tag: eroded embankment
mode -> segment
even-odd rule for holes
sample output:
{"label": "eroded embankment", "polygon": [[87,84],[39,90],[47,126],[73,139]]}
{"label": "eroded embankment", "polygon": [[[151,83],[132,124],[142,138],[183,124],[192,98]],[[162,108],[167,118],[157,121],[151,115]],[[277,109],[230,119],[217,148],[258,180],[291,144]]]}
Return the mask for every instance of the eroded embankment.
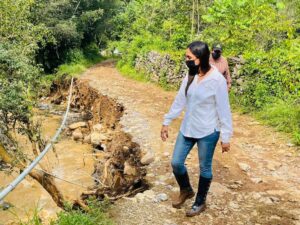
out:
{"label": "eroded embankment", "polygon": [[[94,89],[90,87],[86,81],[80,81],[76,80],[74,85],[73,96],[71,104],[72,111],[78,112],[82,115],[81,120],[70,125],[66,133],[75,139],[80,142],[89,143],[93,146],[94,156],[96,160],[94,172],[95,186],[90,188],[87,192],[83,193],[82,198],[85,199],[89,196],[93,195],[100,199],[106,196],[113,200],[123,196],[130,196],[147,189],[148,185],[144,178],[146,174],[146,170],[141,163],[141,159],[142,153],[139,145],[131,140],[133,138],[122,130],[122,126],[119,122],[124,112],[124,107],[118,103],[113,99],[99,93]],[[60,91],[58,91],[53,97],[53,102],[58,103],[63,99],[62,95],[67,95]]]}

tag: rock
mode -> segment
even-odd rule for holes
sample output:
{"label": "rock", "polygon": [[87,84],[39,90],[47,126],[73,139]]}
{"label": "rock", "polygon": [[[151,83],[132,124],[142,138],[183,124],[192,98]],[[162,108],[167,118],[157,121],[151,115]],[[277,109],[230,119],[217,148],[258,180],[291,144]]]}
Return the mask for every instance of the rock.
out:
{"label": "rock", "polygon": [[168,185],[165,187],[169,190],[172,190],[173,188],[173,186],[172,185]]}
{"label": "rock", "polygon": [[237,84],[241,86],[242,84],[243,86],[244,80],[242,78],[238,78],[236,81]]}
{"label": "rock", "polygon": [[255,125],[259,125],[261,124],[257,121],[252,121],[247,124],[251,126]]}
{"label": "rock", "polygon": [[152,173],[147,173],[146,176],[149,177],[153,177],[156,176]]}
{"label": "rock", "polygon": [[154,185],[157,186],[161,186],[159,185],[164,186],[167,184],[165,182],[156,180],[155,182],[154,180]]}
{"label": "rock", "polygon": [[104,152],[105,150],[106,152],[107,148],[106,144],[103,144],[102,142],[101,146]]}
{"label": "rock", "polygon": [[156,193],[152,190],[147,190],[143,192],[143,193],[145,197],[150,199],[154,198],[155,194]]}
{"label": "rock", "polygon": [[243,182],[239,180],[234,181],[232,184],[231,183],[228,187],[232,189],[236,189],[240,188],[243,184]]}
{"label": "rock", "polygon": [[240,186],[237,184],[232,184],[228,186],[230,187],[228,188],[234,189],[238,189]]}
{"label": "rock", "polygon": [[91,144],[95,145],[99,145],[101,143],[100,134],[96,132],[92,132],[94,133],[91,133]]}
{"label": "rock", "polygon": [[190,223],[185,221],[185,222],[182,223],[182,225],[193,225]]}
{"label": "rock", "polygon": [[272,220],[281,220],[281,217],[276,215],[271,215],[270,218]]}
{"label": "rock", "polygon": [[145,195],[143,193],[139,193],[135,195],[135,200],[136,198],[138,202],[143,202],[145,198]]}
{"label": "rock", "polygon": [[273,203],[277,203],[280,202],[280,199],[276,197],[272,196],[271,195],[270,199]]}
{"label": "rock", "polygon": [[239,204],[236,202],[231,201],[229,204],[229,206],[230,208],[235,210],[240,208]]}
{"label": "rock", "polygon": [[160,181],[164,182],[165,181],[169,178],[168,177],[163,175],[161,175],[158,177],[159,181]]}
{"label": "rock", "polygon": [[103,134],[96,132],[92,132],[91,135],[91,143],[94,145],[98,145],[103,141],[107,140],[108,138]]}
{"label": "rock", "polygon": [[171,191],[176,193],[180,191],[180,188],[178,187],[173,187]]}
{"label": "rock", "polygon": [[284,154],[286,155],[284,156],[288,157],[292,157],[294,155],[290,152]]}
{"label": "rock", "polygon": [[296,145],[290,142],[286,144],[288,147],[294,147]]}
{"label": "rock", "polygon": [[274,171],[278,169],[278,168],[282,166],[282,164],[278,162],[268,162],[267,167],[270,171]]}
{"label": "rock", "polygon": [[102,128],[102,126],[99,122],[98,124],[93,125],[93,131],[98,132],[100,133]]}
{"label": "rock", "polygon": [[250,178],[250,180],[254,183],[259,184],[257,183],[261,183],[264,181],[260,178]]}
{"label": "rock", "polygon": [[236,200],[239,202],[241,202],[243,199],[244,198],[242,194],[238,194]]}
{"label": "rock", "polygon": [[163,154],[164,156],[169,157],[170,155],[170,153],[168,152],[164,152]]}
{"label": "rock", "polygon": [[11,203],[3,201],[0,201],[0,209],[4,211],[9,209],[10,208],[14,206],[11,204]]}
{"label": "rock", "polygon": [[168,198],[167,194],[163,193],[159,193],[161,194],[156,195],[154,199],[154,202],[157,203],[164,201],[167,201],[168,199]]}
{"label": "rock", "polygon": [[237,180],[233,182],[235,183],[233,184],[236,184],[240,186],[244,185],[243,184],[243,182],[239,180]]}
{"label": "rock", "polygon": [[129,147],[127,146],[123,146],[123,150],[126,151],[130,150],[129,149]]}
{"label": "rock", "polygon": [[83,142],[89,144],[91,143],[91,135],[89,134],[90,135],[86,135],[84,138]]}
{"label": "rock", "polygon": [[273,201],[268,197],[263,197],[259,199],[259,202],[261,202],[265,204],[269,204],[267,205],[273,204]]}
{"label": "rock", "polygon": [[246,172],[250,171],[251,168],[248,164],[244,163],[238,163],[239,166],[242,171]]}
{"label": "rock", "polygon": [[44,110],[50,110],[51,107],[50,104],[43,103],[39,103],[37,106],[39,109]]}
{"label": "rock", "polygon": [[262,197],[261,194],[260,194],[256,192],[252,193],[252,195],[253,199],[257,199],[256,200],[261,198]]}
{"label": "rock", "polygon": [[231,191],[225,186],[221,184],[216,182],[212,182],[211,185],[209,192],[213,194],[214,195],[218,196],[222,195],[226,193],[230,193]]}
{"label": "rock", "polygon": [[277,195],[281,196],[286,194],[287,192],[283,190],[269,190],[265,192],[269,193],[267,194],[273,195]]}
{"label": "rock", "polygon": [[253,211],[252,211],[251,215],[252,217],[256,217],[258,214],[259,213],[255,210]]}
{"label": "rock", "polygon": [[154,161],[154,154],[149,152],[148,153],[144,155],[141,159],[141,163],[144,165],[148,165]]}
{"label": "rock", "polygon": [[80,129],[76,129],[72,134],[73,139],[75,140],[79,140],[83,138],[83,135]]}
{"label": "rock", "polygon": [[69,129],[74,130],[81,127],[86,127],[87,125],[87,123],[85,122],[77,122],[75,123],[74,123],[70,125],[69,124]]}
{"label": "rock", "polygon": [[136,170],[137,169],[132,166],[126,161],[125,160],[124,167],[124,174],[129,175],[135,176],[137,172]]}

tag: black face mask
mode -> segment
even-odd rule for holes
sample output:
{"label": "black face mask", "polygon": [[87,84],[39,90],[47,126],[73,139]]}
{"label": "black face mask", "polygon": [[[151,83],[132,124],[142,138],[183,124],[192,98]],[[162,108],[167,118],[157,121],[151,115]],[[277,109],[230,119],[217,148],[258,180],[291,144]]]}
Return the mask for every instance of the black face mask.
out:
{"label": "black face mask", "polygon": [[212,55],[213,59],[215,59],[215,60],[220,58],[221,54],[221,52],[213,52]]}
{"label": "black face mask", "polygon": [[192,76],[196,76],[194,75],[198,74],[200,66],[201,65],[196,65],[194,60],[189,60],[185,62],[187,63],[186,64],[189,69],[189,75]]}

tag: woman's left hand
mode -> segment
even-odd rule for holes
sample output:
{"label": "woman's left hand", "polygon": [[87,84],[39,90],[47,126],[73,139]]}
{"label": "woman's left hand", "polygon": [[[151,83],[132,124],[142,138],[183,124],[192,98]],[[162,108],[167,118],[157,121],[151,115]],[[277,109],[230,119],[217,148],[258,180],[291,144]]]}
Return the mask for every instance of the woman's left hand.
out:
{"label": "woman's left hand", "polygon": [[222,143],[221,141],[222,153],[227,152],[230,150],[230,143]]}

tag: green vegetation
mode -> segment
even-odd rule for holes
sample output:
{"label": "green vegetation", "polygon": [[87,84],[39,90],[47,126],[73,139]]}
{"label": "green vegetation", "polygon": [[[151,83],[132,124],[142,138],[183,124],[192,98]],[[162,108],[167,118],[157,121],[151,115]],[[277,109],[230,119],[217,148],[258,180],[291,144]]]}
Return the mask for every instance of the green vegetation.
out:
{"label": "green vegetation", "polygon": [[300,108],[299,103],[287,101],[278,100],[278,101],[266,106],[256,114],[258,118],[264,122],[269,125],[274,126],[280,131],[285,131],[283,132],[291,133],[293,136],[295,143],[300,143],[300,134],[299,130],[300,112]]}
{"label": "green vegetation", "polygon": [[85,213],[79,210],[72,210],[69,206],[69,209],[58,214],[58,220],[52,223],[54,225],[113,225],[114,223],[108,218],[107,211],[109,208],[110,204],[106,199],[105,201],[89,200],[88,207],[89,205],[89,212]]}
{"label": "green vegetation", "polygon": [[87,51],[82,51],[79,49],[75,49],[70,51],[67,56],[66,63],[63,64],[57,67],[56,77],[60,77],[66,74],[70,76],[73,76],[78,75],[84,71],[89,67],[104,60],[105,58],[100,56],[98,52],[98,47],[94,45],[95,46],[90,46]]}
{"label": "green vegetation", "polygon": [[148,76],[145,74],[137,71],[133,68],[127,65],[122,66],[119,64],[118,63],[117,67],[121,73],[123,75],[139,81],[148,82],[149,80]]}
{"label": "green vegetation", "polygon": [[[13,163],[28,164],[24,159],[30,161],[32,156],[26,155],[18,145],[12,133],[26,135],[32,144],[33,148],[38,147],[43,150],[45,142],[40,134],[40,123],[32,121],[32,110],[36,105],[39,98],[45,94],[49,93],[49,88],[54,80],[66,78],[77,75],[93,64],[104,60],[100,55],[100,49],[105,47],[108,41],[112,36],[113,26],[111,20],[125,2],[117,0],[31,0],[0,0],[0,135],[0,143],[12,159]],[[70,211],[59,215],[62,224],[66,224],[72,216],[78,218],[78,224],[86,224],[79,220],[87,221],[91,224],[104,224],[96,221],[102,219],[93,215]],[[29,224],[38,224],[38,217],[34,216]]]}
{"label": "green vegetation", "polygon": [[[44,92],[54,79],[68,75],[73,76],[82,72],[91,65],[102,60],[99,54],[100,49],[108,46],[110,50],[118,49],[122,54],[117,66],[121,72],[139,80],[148,81],[150,75],[134,69],[137,56],[145,55],[152,50],[169,55],[179,66],[182,61],[184,49],[189,42],[200,39],[209,43],[220,42],[224,45],[224,53],[227,57],[238,56],[244,59],[245,63],[239,71],[239,76],[244,79],[243,91],[233,88],[233,102],[246,112],[256,112],[260,114],[281,104],[277,102],[284,101],[289,107],[293,121],[297,121],[299,109],[300,65],[298,58],[300,54],[300,37],[299,33],[300,21],[300,8],[299,1],[273,0],[252,1],[248,0],[182,1],[184,0],[159,1],[133,0],[129,1],[89,0],[74,1],[70,0],[19,0],[15,1],[3,0],[0,4],[0,16],[1,20],[0,31],[0,107],[1,129],[7,131],[18,122],[23,128],[23,132],[27,133],[32,126],[30,121],[32,109],[39,94]],[[298,121],[292,128],[282,116],[277,116],[276,121],[286,127],[285,131],[292,133],[297,144],[300,130]],[[163,80],[159,83],[166,89],[170,88],[167,81]],[[265,116],[260,118],[266,119],[269,117]]]}
{"label": "green vegetation", "polygon": [[[108,200],[100,201],[91,198],[88,202],[88,212],[84,212],[79,209],[72,209],[72,206],[70,204],[66,203],[65,207],[65,211],[60,212],[57,216],[57,220],[49,222],[52,225],[114,225],[113,221],[109,218],[107,212],[110,207],[110,203]],[[39,212],[36,208],[32,217],[29,218],[28,221],[19,221],[20,225],[43,225],[43,224],[39,216]]]}
{"label": "green vegetation", "polygon": [[300,55],[300,37],[299,33],[300,25],[300,1],[268,0],[256,1],[246,0],[184,1],[180,0],[166,1],[143,0],[139,1],[130,1],[123,11],[115,17],[119,35],[116,41],[110,42],[110,49],[117,48],[122,53],[122,57],[118,64],[120,70],[130,73],[134,70],[135,60],[138,56],[144,55],[153,49],[163,54],[167,52],[178,65],[182,62],[184,50],[190,41],[202,39],[211,45],[216,42],[221,42],[224,47],[224,54],[228,57],[241,57],[246,61],[238,72],[244,81],[242,88],[233,87],[232,92],[232,102],[242,111],[253,114],[265,122],[293,135],[294,142],[299,144],[300,128],[299,112],[300,102],[300,63],[298,59]]}

